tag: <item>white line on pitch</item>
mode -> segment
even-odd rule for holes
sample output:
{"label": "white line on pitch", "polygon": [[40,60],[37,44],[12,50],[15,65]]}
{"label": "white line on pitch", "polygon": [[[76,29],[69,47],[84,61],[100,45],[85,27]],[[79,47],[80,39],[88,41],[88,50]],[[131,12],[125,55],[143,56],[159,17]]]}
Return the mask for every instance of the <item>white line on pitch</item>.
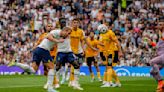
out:
{"label": "white line on pitch", "polygon": [[44,85],[14,85],[16,86],[12,85],[14,86],[6,86],[2,87],[2,85],[0,88],[16,88],[29,87],[40,87]]}
{"label": "white line on pitch", "polygon": [[[26,88],[31,87],[42,87],[44,85],[14,85],[16,86],[12,85],[14,86],[6,86],[2,87],[2,85],[0,88],[21,88],[28,87]],[[145,86],[153,87],[155,85],[151,85],[137,84],[122,84],[123,87],[124,85],[131,86],[136,86],[140,87]]]}

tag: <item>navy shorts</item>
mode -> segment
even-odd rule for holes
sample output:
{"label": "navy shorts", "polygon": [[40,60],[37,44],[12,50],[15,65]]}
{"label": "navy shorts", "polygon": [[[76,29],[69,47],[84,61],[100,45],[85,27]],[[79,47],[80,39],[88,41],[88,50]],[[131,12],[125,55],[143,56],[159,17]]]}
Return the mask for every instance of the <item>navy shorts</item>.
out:
{"label": "navy shorts", "polygon": [[84,60],[84,55],[83,57],[82,53],[78,54],[75,54],[76,58],[76,59],[80,65],[81,64],[82,64]]}
{"label": "navy shorts", "polygon": [[56,62],[64,63],[68,62],[71,63],[75,61],[75,57],[73,53],[71,52],[66,53],[60,52],[57,53]]}
{"label": "navy shorts", "polygon": [[53,58],[51,56],[49,51],[39,47],[37,47],[37,48],[33,50],[33,62],[37,62],[36,63],[38,66],[42,60],[43,63],[47,63],[53,61]]}

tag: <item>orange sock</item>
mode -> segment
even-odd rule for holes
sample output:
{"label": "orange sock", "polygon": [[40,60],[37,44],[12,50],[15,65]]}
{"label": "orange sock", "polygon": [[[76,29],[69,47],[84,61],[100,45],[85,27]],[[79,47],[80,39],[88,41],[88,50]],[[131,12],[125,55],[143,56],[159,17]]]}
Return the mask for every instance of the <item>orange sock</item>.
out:
{"label": "orange sock", "polygon": [[114,76],[112,76],[115,80],[116,83],[120,83],[120,81],[114,69],[112,69],[112,75]]}
{"label": "orange sock", "polygon": [[104,74],[103,81],[107,81],[107,71],[105,71]]}
{"label": "orange sock", "polygon": [[94,78],[94,74],[92,72],[91,74],[91,78],[93,79]]}
{"label": "orange sock", "polygon": [[56,76],[54,76],[53,85],[54,85],[58,84],[58,80],[57,80]]}
{"label": "orange sock", "polygon": [[107,82],[111,82],[112,80],[112,69],[113,68],[109,67],[107,69]]}
{"label": "orange sock", "polygon": [[100,77],[101,79],[100,72],[97,72],[97,76],[100,80]]}
{"label": "orange sock", "polygon": [[74,68],[71,64],[71,69],[70,73],[71,71],[70,76],[70,81],[73,81],[74,79]]}

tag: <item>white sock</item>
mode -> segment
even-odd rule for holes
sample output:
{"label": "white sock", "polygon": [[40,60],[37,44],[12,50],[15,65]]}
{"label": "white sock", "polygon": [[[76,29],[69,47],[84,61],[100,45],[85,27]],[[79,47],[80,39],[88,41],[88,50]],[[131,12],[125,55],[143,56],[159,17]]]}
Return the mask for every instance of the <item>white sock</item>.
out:
{"label": "white sock", "polygon": [[74,69],[74,71],[75,81],[78,81],[79,80],[80,70],[78,69]]}
{"label": "white sock", "polygon": [[56,71],[56,78],[59,83],[60,80],[60,71],[59,73],[60,69],[59,71]]}
{"label": "white sock", "polygon": [[62,66],[61,71],[62,76],[62,80],[65,80],[65,66]]}
{"label": "white sock", "polygon": [[28,66],[30,65],[20,63],[16,63],[15,66],[18,66],[24,70],[27,71],[31,73],[35,73],[36,71],[32,68],[34,67]]}
{"label": "white sock", "polygon": [[49,69],[47,78],[47,82],[50,88],[51,86],[52,88],[54,77],[55,72],[54,69]]}

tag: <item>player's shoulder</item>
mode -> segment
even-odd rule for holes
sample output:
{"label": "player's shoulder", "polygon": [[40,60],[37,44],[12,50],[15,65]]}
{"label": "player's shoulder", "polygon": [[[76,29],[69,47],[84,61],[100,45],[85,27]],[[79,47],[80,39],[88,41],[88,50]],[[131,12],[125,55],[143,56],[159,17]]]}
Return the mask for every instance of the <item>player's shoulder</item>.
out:
{"label": "player's shoulder", "polygon": [[107,34],[111,35],[115,34],[112,30],[108,30]]}
{"label": "player's shoulder", "polygon": [[50,31],[61,31],[61,29],[59,28],[57,28],[52,30]]}
{"label": "player's shoulder", "polygon": [[39,36],[41,37],[45,36],[49,33],[43,33]]}
{"label": "player's shoulder", "polygon": [[50,33],[57,33],[61,31],[61,29],[53,29],[55,30],[51,30]]}
{"label": "player's shoulder", "polygon": [[77,31],[83,33],[84,32],[83,29],[79,28],[78,27]]}

